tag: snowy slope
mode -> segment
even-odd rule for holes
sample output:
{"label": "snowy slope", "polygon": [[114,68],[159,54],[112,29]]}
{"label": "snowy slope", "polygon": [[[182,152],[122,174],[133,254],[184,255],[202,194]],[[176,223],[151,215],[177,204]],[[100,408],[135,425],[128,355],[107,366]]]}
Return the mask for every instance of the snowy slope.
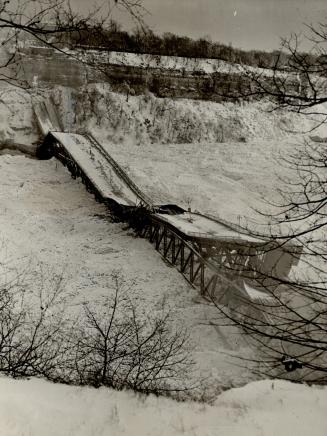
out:
{"label": "snowy slope", "polygon": [[130,392],[118,392],[104,388],[97,390],[90,388],[82,388],[51,384],[40,380],[18,381],[2,378],[0,382],[0,434],[7,436],[119,436],[127,435],[140,436],[174,436],[181,435],[204,436],[288,436],[292,435],[303,436],[325,436],[327,432],[326,406],[327,402],[327,389],[303,386],[279,381],[265,381],[252,383],[242,388],[231,390],[220,395],[213,405],[190,403],[178,403],[164,398],[138,396]]}
{"label": "snowy slope", "polygon": [[[105,144],[118,162],[124,165],[133,179],[157,202],[173,202],[236,221],[242,216],[253,216],[252,208],[261,205],[261,196],[271,199],[280,169],[274,160],[275,151],[291,148],[298,141],[291,132],[298,129],[308,130],[311,125],[309,121],[293,114],[266,112],[271,106],[267,103],[238,105],[186,100],[157,99],[151,95],[135,97],[112,93],[108,85],[91,85],[77,93],[61,87],[53,92],[63,117],[66,129],[88,128]],[[172,314],[174,323],[189,330],[194,348],[196,376],[204,378],[203,387],[208,398],[229,387],[242,385],[254,377],[235,364],[233,357],[248,357],[249,350],[236,330],[228,327],[214,329],[210,322],[215,316],[214,309],[198,301],[196,291],[187,284],[176,270],[167,267],[147,241],[136,239],[119,225],[110,222],[105,208],[95,202],[78,181],[73,181],[65,169],[55,160],[41,162],[16,156],[0,156],[0,226],[1,260],[10,258],[18,269],[29,264],[63,276],[66,290],[74,294],[74,304],[95,299],[109,291],[111,273],[118,270],[128,283],[133,283],[133,297],[147,311],[157,311],[164,299]],[[327,434],[326,404],[327,400],[326,389],[296,385],[285,382],[260,381],[224,393],[211,405],[174,402],[168,399],[138,396],[132,393],[54,385],[40,380],[18,381],[0,378],[0,434],[5,436],[84,435],[176,435],[181,434],[211,436],[221,435],[323,436]],[[31,95],[3,85],[0,91],[0,142],[19,142],[30,146],[39,139],[33,114]],[[227,72],[230,67],[222,62],[183,60],[111,53],[111,62],[189,71]],[[319,134],[327,136],[323,128]]]}
{"label": "snowy slope", "polygon": [[187,329],[191,336],[192,343],[195,347],[194,358],[197,364],[194,376],[208,378],[202,386],[208,385],[208,397],[223,388],[242,384],[251,378],[248,372],[231,364],[235,361],[231,356],[248,356],[249,349],[232,328],[215,329],[209,322],[217,315],[214,308],[197,302],[197,291],[190,287],[176,269],[168,267],[162,260],[160,256],[146,240],[136,238],[125,230],[121,224],[113,224],[106,216],[107,212],[104,206],[97,204],[81,183],[71,178],[67,170],[56,160],[42,161],[33,160],[18,156],[0,156],[0,199],[1,203],[0,220],[0,239],[4,241],[6,251],[2,250],[2,257],[6,256],[13,259],[18,269],[30,261],[33,268],[41,267],[52,274],[63,275],[66,291],[75,294],[74,303],[98,299],[102,295],[107,295],[111,285],[110,273],[118,270],[128,284],[133,284],[133,297],[145,312],[154,312],[159,309],[165,299],[167,310],[171,310],[173,322]]}
{"label": "snowy slope", "polygon": [[[100,134],[109,142],[119,144],[133,143],[136,145],[154,143],[158,144],[244,142],[255,140],[278,140],[295,135],[293,131],[309,131],[314,123],[309,118],[285,111],[271,111],[273,105],[264,101],[240,104],[230,103],[223,104],[214,102],[184,99],[175,100],[166,98],[157,98],[151,94],[136,96],[128,96],[112,92],[109,84],[91,84],[76,91],[62,87],[57,87],[52,93],[63,118],[63,124],[67,130],[80,129],[89,129]],[[326,132],[326,128],[322,127],[322,137]],[[72,121],[72,107],[74,111],[75,117]]]}
{"label": "snowy slope", "polygon": [[[207,305],[194,303],[196,292],[188,286],[176,270],[167,267],[146,241],[133,238],[119,225],[108,222],[105,208],[97,204],[80,183],[72,180],[66,170],[56,160],[39,162],[24,158],[4,156],[0,159],[1,180],[0,194],[3,207],[0,216],[2,235],[6,242],[10,256],[14,258],[31,257],[59,274],[64,274],[67,289],[76,294],[79,301],[92,299],[108,291],[108,279],[111,273],[118,269],[127,280],[135,282],[135,296],[147,310],[158,307],[164,298],[174,314],[174,319],[189,331],[196,347],[194,354],[200,376],[208,377],[213,392],[220,388],[240,384],[249,379],[249,374],[236,366],[231,366],[232,359],[228,355],[247,355],[248,348],[233,331],[226,329],[215,329],[208,323],[215,315],[215,311]],[[94,94],[86,103],[77,99],[74,105],[62,98],[69,95],[63,87],[54,93],[57,103],[64,102],[61,113],[66,121],[72,118],[70,111],[72,107],[76,108],[76,126],[82,125],[82,108],[87,121],[84,126],[92,129],[117,160],[125,166],[131,176],[156,202],[174,202],[237,221],[239,215],[251,215],[251,206],[257,206],[258,193],[269,193],[273,184],[273,164],[270,160],[270,152],[261,153],[262,143],[215,144],[211,143],[166,145],[144,144],[137,146],[130,134],[122,129],[120,124],[114,128],[124,137],[123,144],[108,140],[113,128],[109,121],[114,121],[120,113],[113,104],[121,104],[122,112],[133,118],[139,106],[139,116],[160,114],[160,102],[150,97],[147,107],[146,98],[125,102],[124,96],[114,95],[105,87],[98,86],[87,89]],[[196,103],[182,102],[174,111],[185,110],[185,116],[194,113],[198,120],[207,115],[215,123],[211,105],[206,106]],[[206,137],[208,129],[204,123],[198,131],[201,138]],[[246,120],[253,119],[253,114],[247,115],[246,108],[239,107]],[[112,104],[109,114],[104,111],[109,100]],[[182,132],[183,126],[176,123],[176,129]],[[263,115],[262,125],[269,125]],[[222,105],[216,107],[216,111],[224,109]],[[243,130],[236,130],[236,135],[242,134]],[[167,113],[161,120],[169,120]],[[253,173],[253,161],[257,163]],[[276,143],[271,142],[272,150]],[[25,141],[31,139],[27,134]]]}

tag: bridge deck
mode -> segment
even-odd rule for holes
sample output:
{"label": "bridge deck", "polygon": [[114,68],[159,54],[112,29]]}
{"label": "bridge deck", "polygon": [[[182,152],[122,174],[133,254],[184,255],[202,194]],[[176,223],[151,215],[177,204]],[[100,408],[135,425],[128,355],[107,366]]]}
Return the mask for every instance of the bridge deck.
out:
{"label": "bridge deck", "polygon": [[[151,198],[147,197],[131,179],[124,169],[113,159],[108,150],[101,145],[93,136],[62,132],[59,123],[55,107],[51,104],[36,104],[35,112],[40,128],[46,137],[40,148],[44,153],[45,158],[55,156],[67,166],[74,177],[81,177],[87,189],[102,200],[113,200],[124,206],[145,205],[151,212],[149,222],[143,229],[143,236],[150,240],[168,263],[175,265],[192,286],[199,288],[202,295],[216,299],[232,308],[254,301],[265,304],[268,297],[261,289],[257,289],[250,283],[238,280],[239,267],[249,261],[247,253],[241,260],[237,251],[231,245],[239,244],[247,247],[260,246],[264,240],[244,233],[239,229],[211,217],[189,212],[179,213],[183,209],[176,207],[170,208],[173,215],[155,212],[166,208],[153,205]],[[276,277],[287,277],[292,266],[297,263],[298,258],[288,254],[282,249],[275,249],[267,252],[259,269],[276,272]],[[234,270],[236,281],[224,275],[222,268],[224,264],[238,267]]]}
{"label": "bridge deck", "polygon": [[58,132],[51,132],[52,136],[59,141],[75,162],[86,174],[101,194],[104,199],[112,199],[123,205],[134,205],[138,203],[138,198],[115,172],[109,163],[104,157],[92,144],[88,137],[79,134]]}
{"label": "bridge deck", "polygon": [[172,215],[156,214],[160,219],[170,224],[182,233],[190,238],[214,240],[232,241],[240,243],[255,243],[259,244],[263,242],[262,239],[256,238],[252,236],[244,234],[232,229],[226,225],[217,221],[215,221],[197,213],[185,212],[184,214]]}
{"label": "bridge deck", "polygon": [[34,103],[34,110],[39,127],[43,135],[45,136],[51,131],[62,131],[62,127],[57,113],[55,107],[50,99],[45,99],[47,100],[42,100]]}

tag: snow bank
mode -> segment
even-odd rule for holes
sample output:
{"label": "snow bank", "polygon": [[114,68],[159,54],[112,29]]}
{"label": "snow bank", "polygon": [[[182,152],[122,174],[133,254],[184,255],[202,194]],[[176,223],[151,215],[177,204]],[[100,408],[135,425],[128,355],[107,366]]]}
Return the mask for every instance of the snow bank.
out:
{"label": "snow bank", "polygon": [[0,143],[18,143],[25,144],[29,146],[39,138],[36,122],[34,118],[31,95],[27,91],[8,85],[0,87]]}
{"label": "snow bank", "polygon": [[279,381],[265,381],[253,383],[239,389],[233,389],[220,395],[212,406],[194,403],[177,403],[171,400],[152,396],[147,397],[136,395],[131,392],[118,392],[103,388],[99,389],[72,387],[48,383],[40,380],[18,381],[2,378],[0,382],[0,433],[7,436],[100,436],[104,435],[121,436],[125,435],[142,436],[175,436],[185,434],[195,436],[288,436],[292,434],[299,436],[325,436],[327,432],[327,420],[325,411],[327,402],[327,389],[303,386]]}
{"label": "snow bank", "polygon": [[[218,103],[201,100],[157,98],[151,94],[138,96],[128,96],[110,91],[110,84],[92,84],[75,91],[68,88],[58,87],[53,93],[63,118],[64,124],[68,130],[88,128],[108,141],[121,144],[132,143],[136,145],[147,143],[195,143],[208,142],[212,143],[233,142],[244,142],[256,139],[266,140],[279,139],[293,135],[296,130],[309,130],[312,126],[312,122],[305,117],[285,111],[277,111],[271,112],[272,107],[270,103],[265,101],[239,104],[231,103]],[[72,113],[76,115],[72,121]]]}

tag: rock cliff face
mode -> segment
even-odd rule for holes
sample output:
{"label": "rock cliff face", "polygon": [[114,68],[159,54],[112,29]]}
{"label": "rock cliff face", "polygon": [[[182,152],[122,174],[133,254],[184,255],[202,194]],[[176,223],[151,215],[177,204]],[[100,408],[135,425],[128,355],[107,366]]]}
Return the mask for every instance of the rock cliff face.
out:
{"label": "rock cliff face", "polygon": [[59,85],[73,87],[77,88],[86,83],[86,81],[91,82],[99,81],[101,75],[97,74],[95,70],[87,67],[73,57],[69,56],[50,48],[40,47],[31,47],[22,51],[21,56],[21,62],[22,68],[20,72],[20,77],[28,82],[32,86],[50,86]]}
{"label": "rock cliff face", "polygon": [[[274,139],[284,137],[287,132],[294,131],[299,122],[295,115],[274,112],[267,114],[262,113],[262,109],[271,107],[267,102],[253,102],[237,104],[224,101],[224,93],[232,89],[237,90],[245,80],[240,73],[230,70],[231,66],[221,63],[214,66],[207,60],[171,58],[155,58],[145,55],[133,55],[125,53],[114,53],[104,56],[98,52],[86,53],[93,56],[93,61],[99,61],[101,72],[80,62],[77,58],[78,52],[72,53],[75,57],[67,55],[46,47],[34,47],[30,45],[20,50],[20,67],[18,71],[19,78],[28,82],[31,87],[30,92],[11,87],[0,81],[0,144],[16,143],[25,144],[33,144],[39,140],[38,132],[33,111],[33,99],[38,95],[52,95],[57,105],[58,112],[67,131],[85,129],[98,130],[104,129],[103,135],[108,141],[120,144],[129,141],[137,144],[148,143],[234,142],[246,142],[254,138]],[[0,58],[5,54],[0,52]]]}
{"label": "rock cliff face", "polygon": [[[31,85],[50,86],[59,85],[77,88],[87,83],[93,83],[106,81],[111,84],[113,89],[121,93],[140,94],[150,91],[158,97],[185,98],[209,100],[220,102],[227,99],[226,95],[249,87],[249,81],[241,74],[233,72],[229,73],[225,71],[221,72],[187,71],[183,68],[169,67],[162,68],[159,62],[158,67],[148,66],[135,66],[124,62],[114,63],[107,62],[101,54],[92,53],[92,63],[97,64],[96,68],[88,66],[77,59],[82,53],[77,53],[68,56],[65,54],[46,47],[26,47],[21,54],[21,66],[20,77],[25,80]],[[84,53],[84,58],[88,55]]]}

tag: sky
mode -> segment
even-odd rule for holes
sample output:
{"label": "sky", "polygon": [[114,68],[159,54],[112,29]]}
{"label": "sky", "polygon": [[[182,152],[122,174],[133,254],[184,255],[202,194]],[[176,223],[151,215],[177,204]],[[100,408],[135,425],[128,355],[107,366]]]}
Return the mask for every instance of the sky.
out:
{"label": "sky", "polygon": [[[235,47],[246,49],[273,50],[279,48],[280,38],[289,36],[292,32],[306,34],[305,24],[315,24],[322,21],[327,22],[327,0],[143,0],[143,4],[150,13],[144,17],[147,24],[157,33],[171,32],[195,38],[206,36],[214,41],[231,44]],[[95,0],[71,0],[72,4],[78,5],[79,11],[86,11],[94,4]],[[125,14],[115,12],[115,16],[127,29],[133,26]],[[308,49],[309,45],[303,37],[303,48]],[[105,5],[109,0],[101,0]],[[98,0],[98,5],[102,2]]]}

